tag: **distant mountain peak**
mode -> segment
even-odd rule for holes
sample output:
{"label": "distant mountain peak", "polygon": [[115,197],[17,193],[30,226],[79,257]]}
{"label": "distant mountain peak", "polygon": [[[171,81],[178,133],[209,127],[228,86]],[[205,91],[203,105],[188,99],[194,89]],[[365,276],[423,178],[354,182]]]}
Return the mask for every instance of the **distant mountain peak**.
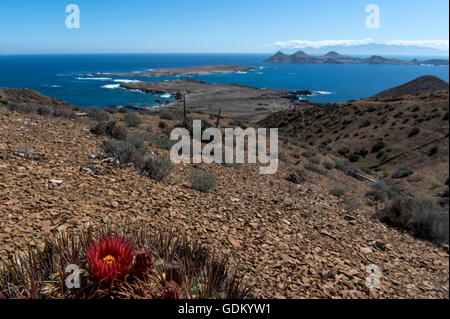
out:
{"label": "distant mountain peak", "polygon": [[331,51],[326,54],[323,56],[329,57],[340,56],[340,54],[335,51]]}
{"label": "distant mountain peak", "polygon": [[322,56],[308,55],[303,51],[299,51],[294,54],[289,55],[279,52],[263,62],[280,63],[308,63],[331,64],[353,63],[362,64],[383,64],[406,65],[419,65],[423,64],[434,65],[448,65],[450,61],[442,59],[435,59],[420,61],[416,59],[412,60],[406,60],[387,58],[377,55],[373,55],[369,58],[362,58],[349,56],[340,54],[335,51],[331,51]]}
{"label": "distant mountain peak", "polygon": [[297,52],[292,56],[297,57],[308,57],[310,56],[303,51],[301,50]]}

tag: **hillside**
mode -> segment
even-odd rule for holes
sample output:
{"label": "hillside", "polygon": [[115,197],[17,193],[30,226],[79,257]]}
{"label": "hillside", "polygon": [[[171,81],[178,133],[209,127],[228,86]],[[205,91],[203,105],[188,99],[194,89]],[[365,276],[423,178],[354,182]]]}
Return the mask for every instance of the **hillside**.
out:
{"label": "hillside", "polygon": [[[79,229],[87,223],[120,225],[129,220],[167,231],[173,228],[195,239],[209,249],[232,256],[231,261],[247,274],[247,281],[255,295],[266,298],[448,298],[449,263],[448,252],[436,245],[387,226],[374,217],[377,207],[366,194],[369,189],[367,184],[330,167],[326,172],[306,169],[311,160],[295,155],[314,150],[307,145],[282,143],[280,151],[283,155],[278,172],[273,175],[259,175],[258,165],[177,164],[165,179],[155,179],[140,173],[130,163],[120,165],[100,147],[109,137],[101,135],[105,124],[115,120],[114,128],[126,128],[127,141],[143,140],[140,147],[151,153],[167,155],[167,130],[177,122],[168,118],[163,109],[153,113],[132,116],[124,110],[108,109],[109,113],[91,110],[87,118],[67,119],[55,113],[44,116],[35,114],[38,108],[28,105],[19,109],[13,104],[0,108],[0,237],[0,255],[5,256],[30,244],[35,247],[41,246],[45,237],[58,231]],[[207,170],[216,177],[216,187],[209,192],[195,190],[189,176],[194,168]],[[383,272],[380,289],[366,288],[366,266],[377,264]],[[439,93],[428,97],[441,114],[447,100]],[[294,124],[294,110],[274,114],[273,121],[281,115],[286,117],[286,127]],[[334,155],[316,152],[317,161],[325,163],[335,161]],[[339,108],[328,106],[324,109],[338,120],[341,116]],[[311,119],[324,112],[309,108],[302,117]],[[349,112],[354,108],[365,109],[361,104],[344,107]],[[226,117],[221,127],[234,126]],[[398,104],[373,100],[370,104]],[[294,179],[291,175],[299,170],[303,172]]]}
{"label": "hillside", "polygon": [[415,94],[426,93],[443,90],[449,90],[449,84],[441,79],[437,77],[433,76],[422,76],[407,83],[384,91],[377,94],[372,97],[376,98],[395,97],[405,95],[411,95]]}
{"label": "hillside", "polygon": [[25,104],[44,105],[48,105],[66,107],[70,107],[71,105],[64,101],[43,95],[38,92],[31,90],[26,89],[6,88],[0,88],[0,105],[15,104]]}
{"label": "hillside", "polygon": [[[442,198],[448,176],[449,162],[449,143],[448,138],[449,130],[448,111],[449,105],[448,84],[444,84],[448,90],[385,98],[377,97],[342,103],[330,103],[308,107],[291,109],[271,114],[258,124],[267,127],[279,127],[284,136],[300,141],[304,141],[351,162],[354,166],[375,177],[382,178],[397,177],[396,172],[400,169],[409,172],[401,178],[394,178],[396,183],[406,189],[415,193],[432,197],[436,200],[448,202],[448,198]],[[424,88],[437,89],[444,87],[443,81],[432,77],[424,77],[381,94],[413,93],[422,92]]]}

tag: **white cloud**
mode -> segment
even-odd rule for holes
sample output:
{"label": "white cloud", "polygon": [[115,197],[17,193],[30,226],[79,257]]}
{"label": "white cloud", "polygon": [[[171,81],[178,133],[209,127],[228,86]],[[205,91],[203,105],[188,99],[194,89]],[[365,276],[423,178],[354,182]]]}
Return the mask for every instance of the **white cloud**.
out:
{"label": "white cloud", "polygon": [[372,39],[368,38],[359,40],[355,39],[345,40],[323,40],[319,41],[301,40],[279,41],[275,43],[275,46],[282,48],[294,48],[298,49],[310,47],[318,49],[318,48],[330,46],[354,46],[372,44],[398,45],[403,46],[414,46],[434,48],[448,51],[449,44],[449,40],[386,40],[376,41]]}

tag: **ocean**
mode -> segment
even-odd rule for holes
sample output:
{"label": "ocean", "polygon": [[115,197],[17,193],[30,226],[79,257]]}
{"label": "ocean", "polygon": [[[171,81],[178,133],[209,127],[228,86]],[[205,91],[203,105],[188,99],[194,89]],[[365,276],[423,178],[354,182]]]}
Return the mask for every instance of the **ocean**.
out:
{"label": "ocean", "polygon": [[[339,102],[368,97],[386,89],[402,84],[423,75],[434,75],[449,82],[449,66],[422,66],[343,64],[275,64],[261,62],[271,56],[266,54],[90,54],[88,55],[34,55],[0,56],[0,87],[28,88],[49,96],[65,100],[76,106],[88,107],[95,106],[99,107],[133,105],[141,107],[155,107],[159,105],[158,100],[163,102],[171,99],[169,95],[158,94],[152,95],[121,89],[118,85],[130,81],[159,81],[181,79],[185,77],[126,77],[114,78],[106,76],[96,77],[83,77],[84,73],[97,73],[136,72],[164,67],[181,67],[216,64],[233,64],[259,66],[258,69],[237,74],[228,74],[197,76],[193,78],[209,82],[227,84],[237,83],[262,88],[269,88],[293,90],[308,90],[316,92],[315,96],[306,97],[311,101],[320,103],[331,102]],[[415,57],[419,59],[425,59],[428,57]]]}

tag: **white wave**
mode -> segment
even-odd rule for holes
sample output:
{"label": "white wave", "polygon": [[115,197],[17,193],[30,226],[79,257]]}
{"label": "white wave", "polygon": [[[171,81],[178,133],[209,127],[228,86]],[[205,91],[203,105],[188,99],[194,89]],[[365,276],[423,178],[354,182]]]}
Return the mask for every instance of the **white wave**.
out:
{"label": "white wave", "polygon": [[127,91],[140,93],[142,94],[146,94],[141,90],[137,89],[131,89],[133,90],[129,90]]}
{"label": "white wave", "polygon": [[248,72],[241,71],[239,71],[235,73],[239,74],[248,74]]}
{"label": "white wave", "polygon": [[115,81],[113,82],[122,83],[138,83],[142,81],[137,80],[121,79],[116,79],[112,81]]}
{"label": "white wave", "polygon": [[167,94],[162,94],[161,97],[164,98],[170,98],[173,96],[169,93],[165,93]]}
{"label": "white wave", "polygon": [[320,95],[328,95],[335,94],[334,92],[324,91],[311,91],[310,90],[311,94],[303,95],[299,95],[296,97],[300,100],[302,100],[306,97],[312,97]]}
{"label": "white wave", "polygon": [[120,88],[120,84],[110,84],[102,86],[102,88],[111,89],[115,89]]}
{"label": "white wave", "polygon": [[334,94],[333,92],[325,91],[311,91],[314,93],[318,95],[329,95]]}
{"label": "white wave", "polygon": [[103,77],[78,77],[75,79],[80,80],[91,80],[104,81],[108,81],[112,80],[111,78]]}

